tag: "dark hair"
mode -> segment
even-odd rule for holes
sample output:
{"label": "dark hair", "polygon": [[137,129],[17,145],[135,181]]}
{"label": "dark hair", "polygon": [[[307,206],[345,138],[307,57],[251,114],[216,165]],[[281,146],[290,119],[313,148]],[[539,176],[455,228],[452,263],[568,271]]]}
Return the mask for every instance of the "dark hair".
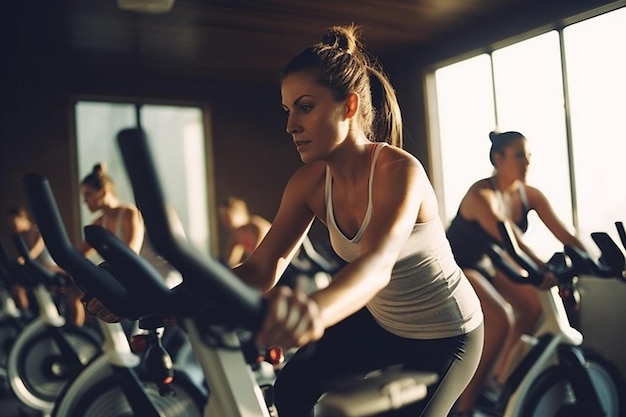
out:
{"label": "dark hair", "polygon": [[85,176],[81,182],[81,185],[88,186],[96,190],[96,191],[100,191],[105,189],[114,192],[113,183],[111,179],[106,173],[106,165],[103,163],[98,163],[92,168],[92,172]]}
{"label": "dark hair", "polygon": [[501,132],[493,131],[489,133],[489,138],[491,142],[491,146],[489,156],[490,161],[492,165],[495,165],[494,161],[494,157],[496,153],[503,154],[506,148],[514,141],[520,139],[525,139],[525,136],[519,132],[515,131],[510,131],[499,133]]}
{"label": "dark hair", "polygon": [[384,141],[402,148],[402,124],[401,115],[395,92],[380,64],[368,54],[358,39],[359,29],[355,24],[346,26],[334,26],[328,29],[322,37],[322,41],[307,48],[290,60],[281,73],[281,80],[294,73],[305,71],[317,71],[317,82],[332,90],[334,99],[338,101],[344,100],[352,93],[359,95],[360,107],[358,118],[361,127],[368,138],[374,141]]}

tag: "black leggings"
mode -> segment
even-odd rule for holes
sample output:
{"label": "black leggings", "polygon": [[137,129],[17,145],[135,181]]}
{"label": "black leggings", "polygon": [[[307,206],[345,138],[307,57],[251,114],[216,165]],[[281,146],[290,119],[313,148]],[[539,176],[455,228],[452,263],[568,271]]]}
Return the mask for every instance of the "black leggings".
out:
{"label": "black leggings", "polygon": [[483,325],[468,334],[443,339],[421,340],[403,338],[392,334],[377,324],[369,312],[364,308],[347,319],[328,329],[322,339],[298,350],[281,371],[275,384],[275,399],[280,417],[300,417],[311,416],[315,403],[324,392],[328,382],[347,375],[360,374],[394,365],[402,364],[402,369],[434,372],[439,375],[439,382],[429,388],[427,399],[389,415],[398,416],[446,417],[472,377],[478,365],[482,350],[483,338]]}

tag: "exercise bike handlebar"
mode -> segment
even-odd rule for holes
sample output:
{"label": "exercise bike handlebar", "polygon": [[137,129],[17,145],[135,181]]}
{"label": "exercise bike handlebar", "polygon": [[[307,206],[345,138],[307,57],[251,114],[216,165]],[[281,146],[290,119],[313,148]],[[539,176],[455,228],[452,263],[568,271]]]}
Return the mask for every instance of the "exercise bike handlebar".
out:
{"label": "exercise bike handlebar", "polygon": [[[522,282],[538,286],[543,280],[544,274],[540,267],[525,253],[520,248],[510,224],[505,222],[498,222],[497,226],[499,231],[503,248],[524,271],[526,271],[528,278]],[[512,266],[510,269],[515,270]]]}
{"label": "exercise bike handlebar", "polygon": [[189,304],[189,293],[182,294],[184,290],[182,284],[172,289],[168,288],[161,276],[149,262],[134,252],[111,232],[101,226],[93,225],[84,226],[85,237],[88,243],[96,249],[100,255],[104,258],[111,273],[120,284],[124,286],[136,302],[141,302],[146,311],[146,315],[150,314],[165,315],[193,315],[198,312],[194,305]]}
{"label": "exercise bike handlebar", "polygon": [[[508,278],[517,283],[524,284],[538,285],[543,278],[538,269],[539,268],[523,269],[518,266],[514,265],[506,259],[506,251],[500,246],[494,243],[487,247],[487,254],[494,265],[503,272]],[[531,266],[529,263],[527,267]]]}
{"label": "exercise bike handlebar", "polygon": [[74,281],[87,296],[96,296],[113,311],[129,318],[135,318],[141,316],[141,309],[133,303],[127,290],[108,273],[103,269],[96,266],[73,247],[67,235],[50,186],[46,178],[37,174],[28,174],[23,179],[24,190],[30,207],[46,245],[52,257],[63,269],[69,273]]}
{"label": "exercise bike handlebar", "polygon": [[[547,263],[548,271],[552,272],[558,279],[560,283],[570,282],[576,275],[587,274],[605,278],[621,278],[625,260],[623,255],[609,235],[603,232],[593,232],[592,238],[601,251],[602,255],[597,261],[592,258],[585,252],[575,247],[568,245],[564,245],[564,252],[556,252]],[[502,240],[504,248],[515,261],[533,277],[532,283],[540,283],[543,276],[543,270],[521,250],[510,225],[504,222],[499,222],[498,227]],[[569,258],[570,262],[565,258]]]}
{"label": "exercise bike handlebar", "polygon": [[259,291],[247,285],[237,277],[227,268],[209,256],[200,254],[191,244],[177,234],[172,219],[168,214],[168,210],[144,131],[137,128],[121,130],[116,137],[133,190],[136,203],[143,216],[148,234],[157,252],[166,258],[183,276],[183,280],[206,297],[206,301],[214,311],[226,312],[234,324],[253,331],[260,327],[265,311],[265,303]]}
{"label": "exercise bike handlebar", "polygon": [[36,284],[31,276],[24,271],[21,265],[11,258],[7,248],[2,240],[0,240],[0,264],[2,264],[7,273],[7,277],[9,280],[8,285],[10,286],[16,283],[26,287],[30,287]]}
{"label": "exercise bike handlebar", "polygon": [[590,272],[599,277],[623,279],[623,272],[625,271],[626,263],[626,259],[624,255],[613,239],[605,232],[592,232],[591,237],[600,250],[601,254],[597,261],[592,260],[588,263]]}
{"label": "exercise bike handlebar", "polygon": [[28,269],[35,280],[44,285],[62,286],[66,284],[65,278],[66,276],[60,273],[55,273],[45,268],[39,263],[34,261],[30,255],[30,253],[22,235],[15,233],[12,237],[13,242],[19,254],[24,260],[24,264]]}

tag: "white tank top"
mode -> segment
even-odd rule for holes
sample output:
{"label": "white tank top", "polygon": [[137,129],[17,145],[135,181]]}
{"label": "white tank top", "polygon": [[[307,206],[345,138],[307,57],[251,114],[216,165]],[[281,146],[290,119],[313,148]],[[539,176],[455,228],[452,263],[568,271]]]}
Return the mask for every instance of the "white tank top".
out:
{"label": "white tank top", "polygon": [[[450,337],[466,333],[478,327],[482,322],[483,317],[480,302],[470,283],[455,262],[441,220],[437,217],[429,222],[415,224],[411,233],[393,269],[390,283],[365,305],[378,323],[388,331],[402,337],[417,339],[430,339]],[[349,240],[339,229],[335,221],[332,203],[332,177],[328,166],[326,170],[325,192],[326,206],[326,217],[331,245],[338,255],[348,262],[355,260],[360,254],[360,242],[372,216],[372,181],[377,158],[386,143],[377,144],[372,158],[369,176],[368,195],[368,206],[364,220],[357,234]]]}

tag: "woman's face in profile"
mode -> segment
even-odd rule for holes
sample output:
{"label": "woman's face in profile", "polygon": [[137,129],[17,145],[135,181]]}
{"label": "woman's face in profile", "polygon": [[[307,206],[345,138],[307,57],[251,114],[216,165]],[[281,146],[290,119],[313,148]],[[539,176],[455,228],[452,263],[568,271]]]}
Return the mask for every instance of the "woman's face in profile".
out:
{"label": "woman's face in profile", "polygon": [[85,203],[90,211],[94,212],[102,208],[103,204],[103,200],[104,192],[103,190],[98,191],[91,187],[86,185],[81,185],[81,194]]}
{"label": "woman's face in profile", "polygon": [[316,81],[316,73],[304,71],[291,74],[284,78],[281,87],[282,106],[287,116],[286,131],[290,134],[302,161],[306,163],[322,159],[347,137],[351,121],[342,115],[345,111],[345,103],[336,101],[330,89],[322,86]]}
{"label": "woman's face in profile", "polygon": [[498,165],[498,171],[500,172],[509,174],[519,180],[525,181],[530,162],[531,154],[527,146],[527,140],[524,138],[520,138],[513,141],[505,148]]}

